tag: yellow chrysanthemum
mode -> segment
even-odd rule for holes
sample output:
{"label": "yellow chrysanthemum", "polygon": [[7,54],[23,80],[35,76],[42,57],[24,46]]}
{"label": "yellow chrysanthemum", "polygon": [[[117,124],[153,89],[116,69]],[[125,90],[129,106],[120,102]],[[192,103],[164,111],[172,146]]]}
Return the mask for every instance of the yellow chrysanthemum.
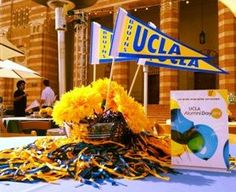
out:
{"label": "yellow chrysanthemum", "polygon": [[123,115],[127,122],[129,126],[132,130],[134,133],[138,133],[142,131],[149,130],[150,126],[149,121],[144,112],[144,110],[142,106],[132,98],[131,97],[125,96],[121,97],[117,95],[115,98],[115,100],[118,105],[118,111],[120,111]]}
{"label": "yellow chrysanthemum", "polygon": [[[61,124],[64,122],[72,122],[79,123],[80,120],[86,117],[90,117],[95,113],[102,113],[101,107],[103,100],[106,100],[106,109],[110,109],[113,111],[118,111],[122,113],[129,127],[134,133],[138,133],[142,131],[149,130],[150,126],[148,119],[145,114],[142,106],[131,97],[129,97],[123,87],[117,83],[108,79],[100,79],[86,87],[76,88],[73,90],[64,94],[59,102],[56,103],[52,114],[53,118],[56,123]],[[109,93],[107,96],[108,90],[109,86]]]}
{"label": "yellow chrysanthemum", "polygon": [[[104,79],[100,79],[93,83],[92,82],[92,87],[98,91],[101,95],[103,99],[107,100],[106,107],[108,109],[110,109],[114,111],[117,111],[118,106],[114,99],[116,95],[122,96],[126,95],[127,97],[127,94],[123,87],[116,82],[114,81],[109,82],[111,81],[110,80],[106,78]],[[108,87],[110,87],[108,96],[107,97]]]}
{"label": "yellow chrysanthemum", "polygon": [[79,123],[80,120],[86,117],[93,115],[94,111],[99,111],[101,107],[102,98],[100,94],[89,86],[85,87],[75,88],[73,90],[68,92],[63,95],[60,101],[56,102],[52,113],[53,119],[56,123],[60,125],[64,122],[72,122]]}

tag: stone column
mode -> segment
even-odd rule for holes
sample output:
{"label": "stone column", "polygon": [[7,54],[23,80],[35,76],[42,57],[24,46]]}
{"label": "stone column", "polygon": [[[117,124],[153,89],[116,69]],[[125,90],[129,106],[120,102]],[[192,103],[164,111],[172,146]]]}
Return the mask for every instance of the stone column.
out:
{"label": "stone column", "polygon": [[[26,50],[27,44],[29,24],[29,15],[31,11],[31,9],[29,1],[11,2],[11,3],[4,1],[6,2],[2,2],[0,10],[0,32],[4,32],[6,36],[9,41],[24,52],[28,52]],[[0,78],[0,85],[1,87],[0,96],[3,96],[4,104],[7,108],[12,108],[13,100],[13,94],[16,89],[16,82],[20,79],[6,78]],[[11,60],[19,64],[24,65],[28,67],[25,62],[25,57],[17,57],[13,58],[8,58]]]}
{"label": "stone column", "polygon": [[219,56],[219,67],[224,69],[230,73],[226,75],[219,75],[219,88],[222,89],[226,89],[230,92],[236,94],[236,19],[231,11],[225,5],[220,2],[218,2],[218,28]]}
{"label": "stone column", "polygon": [[[47,78],[50,80],[50,84],[57,94],[58,90],[58,83],[57,76],[58,78],[57,67],[57,39],[56,32],[54,28],[54,19],[53,21],[54,12],[45,6],[41,6],[35,3],[31,3],[31,1],[15,1],[10,4],[7,1],[0,10],[0,29],[7,29],[8,33],[8,38],[16,46],[24,51],[26,57],[22,57],[10,58],[14,61],[40,73],[43,78]],[[11,79],[4,79],[0,78],[0,84],[3,88],[0,92],[0,96],[4,95],[4,104],[12,106],[13,100],[13,94],[16,89],[16,83],[18,79],[13,80]],[[43,87],[42,84],[42,79],[26,79],[26,91],[29,95],[27,99],[28,105],[34,100],[39,98]]]}
{"label": "stone column", "polygon": [[[38,18],[37,20],[33,20],[30,28],[29,41],[28,51],[27,58],[27,65],[38,72],[39,72],[42,77],[50,80],[50,85],[58,96],[58,72],[57,67],[58,69],[57,60],[57,37],[56,32],[54,28],[54,20],[47,15],[49,19],[42,18],[42,19]],[[42,79],[32,79],[30,86],[26,86],[29,92],[29,99],[32,100],[40,97],[43,87],[42,83]],[[49,9],[44,11],[44,16],[48,13]]]}
{"label": "stone column", "polygon": [[45,21],[43,27],[44,32],[43,35],[43,43],[42,41],[43,47],[43,53],[42,72],[42,76],[49,79],[50,81],[50,85],[54,91],[57,95],[59,94],[58,75],[58,55],[57,57],[58,51],[57,32],[56,32],[54,24],[55,24],[55,20],[51,18],[46,20]]}
{"label": "stone column", "polygon": [[[178,34],[179,14],[179,1],[173,0],[161,0],[160,17],[160,30],[172,37],[178,39]],[[160,68],[160,100],[159,104],[169,104],[170,98],[170,91],[178,89],[178,71],[171,69]]]}

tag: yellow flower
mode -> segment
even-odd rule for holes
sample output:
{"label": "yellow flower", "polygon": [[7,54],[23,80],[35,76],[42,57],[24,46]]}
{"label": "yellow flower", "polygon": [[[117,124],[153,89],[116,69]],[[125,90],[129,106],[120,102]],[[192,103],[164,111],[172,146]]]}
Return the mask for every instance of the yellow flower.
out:
{"label": "yellow flower", "polygon": [[118,111],[120,111],[123,115],[127,122],[129,127],[131,128],[134,133],[138,133],[142,131],[148,131],[152,130],[150,129],[151,127],[149,121],[144,112],[144,110],[142,106],[132,98],[127,96],[123,96],[121,97],[117,95],[115,99],[117,104],[118,104]]}
{"label": "yellow flower", "polygon": [[60,125],[64,122],[70,122],[79,123],[80,120],[86,117],[90,116],[94,114],[94,111],[99,111],[101,106],[102,99],[100,94],[89,86],[85,87],[81,86],[83,87],[78,88],[74,88],[73,90],[66,93],[61,97],[60,101],[59,101],[55,103],[52,115],[55,122]]}
{"label": "yellow flower", "polygon": [[[110,83],[110,80],[106,78],[104,79],[100,79],[95,82],[92,83],[92,87],[98,91],[101,95],[104,100],[106,100],[106,108],[108,109],[112,109],[113,111],[117,111],[117,104],[114,99],[117,95],[122,96],[127,96],[127,93],[122,86],[117,83],[118,82],[112,81]],[[108,96],[107,97],[108,90],[109,92]],[[109,86],[109,91],[108,89]]]}
{"label": "yellow flower", "polygon": [[[145,114],[142,105],[137,102],[131,97],[128,96],[124,88],[116,82],[112,81],[108,79],[100,79],[85,87],[75,88],[71,91],[66,93],[62,96],[61,100],[55,104],[52,115],[54,120],[57,124],[62,124],[63,122],[78,123],[86,117],[92,117],[94,114],[94,112],[99,113],[103,112],[101,107],[104,100],[106,100],[106,109],[110,109],[115,112],[118,111],[122,113],[129,127],[134,133],[138,133],[142,131],[147,131],[151,127],[149,123],[148,119]],[[107,94],[109,90],[109,94]]]}

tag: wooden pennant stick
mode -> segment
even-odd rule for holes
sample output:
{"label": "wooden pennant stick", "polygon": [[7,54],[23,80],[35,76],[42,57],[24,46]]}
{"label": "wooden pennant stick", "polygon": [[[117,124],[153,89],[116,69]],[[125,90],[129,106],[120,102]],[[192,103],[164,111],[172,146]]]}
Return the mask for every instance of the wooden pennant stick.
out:
{"label": "wooden pennant stick", "polygon": [[146,65],[143,66],[144,78],[144,110],[146,115],[147,115],[147,111],[148,99],[148,66]]}
{"label": "wooden pennant stick", "polygon": [[137,78],[138,73],[140,69],[141,64],[140,66],[139,64],[137,68],[133,79],[128,93],[128,95],[129,97],[131,93],[135,82]]}
{"label": "wooden pennant stick", "polygon": [[96,81],[96,64],[94,64],[93,69],[93,81]]}
{"label": "wooden pennant stick", "polygon": [[113,70],[115,61],[115,59],[116,58],[112,57],[112,62],[110,74],[108,87],[107,90],[106,100],[105,111],[107,109],[107,105],[109,97],[109,93],[110,91],[112,78],[113,74]]}

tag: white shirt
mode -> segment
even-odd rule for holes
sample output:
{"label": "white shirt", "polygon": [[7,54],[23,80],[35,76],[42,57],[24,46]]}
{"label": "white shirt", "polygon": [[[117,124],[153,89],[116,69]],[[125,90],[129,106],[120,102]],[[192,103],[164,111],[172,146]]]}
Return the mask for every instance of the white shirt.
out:
{"label": "white shirt", "polygon": [[56,98],[55,95],[54,91],[50,88],[52,87],[47,86],[47,88],[46,86],[42,92],[41,96],[41,100],[44,100],[44,103],[41,105],[46,106],[53,106],[55,99]]}

